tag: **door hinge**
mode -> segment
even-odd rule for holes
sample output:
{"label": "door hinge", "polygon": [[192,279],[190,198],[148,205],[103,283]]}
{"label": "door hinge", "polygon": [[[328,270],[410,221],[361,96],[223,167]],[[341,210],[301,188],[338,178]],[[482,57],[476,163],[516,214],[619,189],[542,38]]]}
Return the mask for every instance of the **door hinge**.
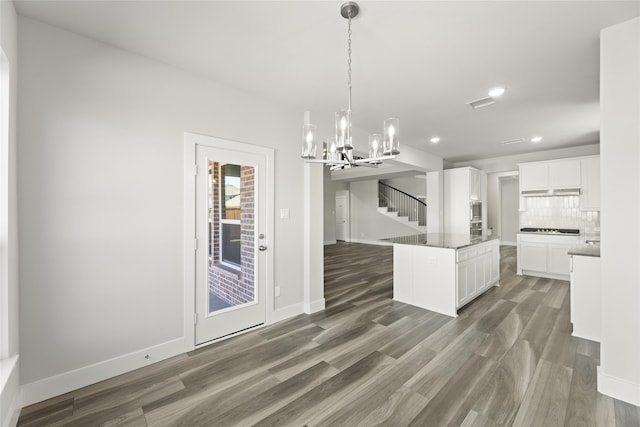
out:
{"label": "door hinge", "polygon": [[194,164],[194,175],[198,175],[198,165],[196,164]]}
{"label": "door hinge", "polygon": [[198,239],[196,239],[198,238],[194,239],[194,251],[197,251],[198,247]]}
{"label": "door hinge", "polygon": [[196,325],[197,324],[198,316],[197,312],[194,312],[194,325]]}

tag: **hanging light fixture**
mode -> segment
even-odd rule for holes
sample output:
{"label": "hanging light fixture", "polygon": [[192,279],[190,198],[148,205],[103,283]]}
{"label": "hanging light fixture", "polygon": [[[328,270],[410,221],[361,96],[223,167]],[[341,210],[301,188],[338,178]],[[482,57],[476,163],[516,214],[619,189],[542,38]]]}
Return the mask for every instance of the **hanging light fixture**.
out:
{"label": "hanging light fixture", "polygon": [[348,168],[362,165],[366,166],[375,167],[384,160],[393,159],[399,152],[399,120],[395,118],[389,118],[383,121],[383,134],[373,134],[369,136],[369,157],[363,158],[355,156],[353,152],[352,129],[351,92],[352,87],[351,78],[351,20],[356,17],[360,9],[356,2],[346,2],[341,7],[341,16],[348,20],[348,108],[339,110],[335,114],[335,136],[323,141],[323,145],[326,144],[326,148],[321,151],[322,159],[316,159],[317,149],[317,126],[309,123],[308,114],[306,118],[302,133],[302,157],[308,162],[328,164],[332,170]]}

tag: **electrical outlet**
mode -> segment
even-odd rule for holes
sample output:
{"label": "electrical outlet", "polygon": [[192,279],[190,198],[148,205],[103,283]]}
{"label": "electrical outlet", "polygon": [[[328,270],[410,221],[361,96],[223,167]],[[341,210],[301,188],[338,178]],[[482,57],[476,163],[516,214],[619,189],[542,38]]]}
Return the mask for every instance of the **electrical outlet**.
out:
{"label": "electrical outlet", "polygon": [[275,296],[278,297],[281,295],[281,291],[280,286],[276,286],[275,289]]}

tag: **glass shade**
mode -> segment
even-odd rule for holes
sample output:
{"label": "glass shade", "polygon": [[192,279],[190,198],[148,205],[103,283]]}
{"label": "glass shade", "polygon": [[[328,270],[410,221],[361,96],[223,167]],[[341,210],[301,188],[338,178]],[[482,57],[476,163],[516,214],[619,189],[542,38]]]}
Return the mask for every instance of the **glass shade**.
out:
{"label": "glass shade", "polygon": [[[370,134],[369,137],[369,158],[378,158],[383,156],[383,145],[382,136],[379,134]],[[382,162],[380,161],[375,161],[371,163],[375,163],[377,164]]]}
{"label": "glass shade", "polygon": [[330,137],[327,141],[327,153],[326,160],[331,161],[337,162],[339,158],[339,154],[337,150],[336,138],[334,137]]}
{"label": "glass shade", "polygon": [[395,118],[389,118],[384,121],[384,155],[395,155],[400,153],[399,148],[399,119]]}
{"label": "glass shade", "polygon": [[304,124],[302,132],[302,150],[301,157],[307,159],[316,159],[317,141],[316,143],[317,135],[317,126],[310,124]]}
{"label": "glass shade", "polygon": [[338,151],[349,150],[353,148],[352,144],[351,131],[351,110],[340,110],[335,113],[335,128],[337,149]]}

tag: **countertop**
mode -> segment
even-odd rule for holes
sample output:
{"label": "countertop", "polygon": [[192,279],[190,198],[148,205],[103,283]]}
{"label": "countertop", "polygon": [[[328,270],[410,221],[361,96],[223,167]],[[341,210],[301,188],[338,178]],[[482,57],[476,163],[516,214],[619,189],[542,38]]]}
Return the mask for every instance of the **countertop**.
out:
{"label": "countertop", "polygon": [[568,251],[569,256],[570,255],[589,256],[594,257],[600,257],[600,244],[592,244],[582,243]]}
{"label": "countertop", "polygon": [[493,240],[499,238],[495,235],[488,235],[484,234],[481,236],[472,238],[468,235],[460,234],[436,233],[429,233],[425,234],[419,234],[383,239],[381,240],[396,244],[401,244],[423,246],[450,249],[458,249],[477,244]]}

